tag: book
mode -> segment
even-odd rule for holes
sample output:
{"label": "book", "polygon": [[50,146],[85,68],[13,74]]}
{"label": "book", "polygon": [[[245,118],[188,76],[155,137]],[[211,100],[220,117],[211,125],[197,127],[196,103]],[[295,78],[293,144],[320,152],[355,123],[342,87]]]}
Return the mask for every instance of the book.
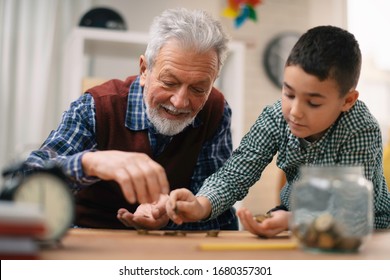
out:
{"label": "book", "polygon": [[38,206],[34,204],[26,203],[4,201],[0,201],[0,235],[20,235],[37,237],[42,236],[45,232],[45,225],[43,213],[39,210]]}
{"label": "book", "polygon": [[37,240],[40,237],[44,235],[46,229],[43,211],[40,210],[37,204],[6,201],[0,201],[0,259],[37,259],[39,254],[39,246]]}
{"label": "book", "polygon": [[39,250],[38,245],[34,239],[30,237],[26,236],[0,236],[0,260],[19,260],[24,259],[22,260],[38,259],[39,254]]}

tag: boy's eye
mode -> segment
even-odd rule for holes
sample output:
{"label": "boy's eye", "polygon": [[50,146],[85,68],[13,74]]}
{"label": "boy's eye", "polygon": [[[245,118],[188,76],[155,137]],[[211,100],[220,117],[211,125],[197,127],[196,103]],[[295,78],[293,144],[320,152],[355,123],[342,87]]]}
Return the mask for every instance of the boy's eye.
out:
{"label": "boy's eye", "polygon": [[286,92],[284,94],[287,98],[292,99],[294,98],[294,95]]}
{"label": "boy's eye", "polygon": [[308,102],[309,106],[315,108],[322,106],[321,105],[321,104],[314,103],[312,102]]}

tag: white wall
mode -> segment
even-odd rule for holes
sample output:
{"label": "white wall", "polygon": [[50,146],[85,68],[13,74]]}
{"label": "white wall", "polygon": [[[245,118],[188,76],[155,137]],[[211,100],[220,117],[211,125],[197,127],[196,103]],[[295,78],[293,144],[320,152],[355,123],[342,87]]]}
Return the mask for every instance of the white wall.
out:
{"label": "white wall", "polygon": [[361,78],[358,87],[360,94],[360,99],[364,101],[368,106],[381,125],[384,143],[390,140],[389,134],[390,130],[390,39],[387,32],[390,25],[390,20],[388,13],[390,6],[390,2],[385,0],[374,0],[370,1],[358,0],[348,0],[348,26],[350,31],[354,33],[360,44],[363,58]]}

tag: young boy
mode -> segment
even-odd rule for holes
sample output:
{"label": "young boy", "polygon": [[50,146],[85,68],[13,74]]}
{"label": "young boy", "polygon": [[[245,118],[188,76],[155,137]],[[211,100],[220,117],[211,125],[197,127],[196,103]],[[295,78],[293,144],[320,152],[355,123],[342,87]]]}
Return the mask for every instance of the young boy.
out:
{"label": "young boy", "polygon": [[374,196],[375,228],[390,228],[390,197],[383,173],[381,132],[378,124],[364,103],[357,98],[359,94],[356,88],[360,74],[361,62],[361,55],[358,43],[352,34],[340,28],[331,26],[320,26],[311,29],[302,35],[292,50],[286,62],[281,100],[270,106],[266,107],[231,157],[219,170],[208,178],[195,196],[187,190],[181,189],[173,191],[166,206],[168,214],[173,221],[178,224],[191,221],[212,219],[246,196],[250,187],[259,179],[263,171],[277,153],[277,166],[286,173],[287,182],[280,194],[282,205],[272,209],[272,217],[261,223],[256,222],[248,209],[241,208],[236,212],[245,228],[254,234],[270,237],[288,229],[290,203],[289,198],[293,183],[298,179],[300,165],[364,165],[365,175],[374,185]]}

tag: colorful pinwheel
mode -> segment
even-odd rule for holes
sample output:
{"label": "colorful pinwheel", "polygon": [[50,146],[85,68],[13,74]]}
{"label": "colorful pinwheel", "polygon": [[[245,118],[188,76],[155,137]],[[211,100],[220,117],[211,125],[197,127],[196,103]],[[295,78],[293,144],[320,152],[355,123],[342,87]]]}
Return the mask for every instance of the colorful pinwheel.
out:
{"label": "colorful pinwheel", "polygon": [[237,28],[241,26],[248,18],[253,21],[255,22],[257,21],[257,17],[255,8],[257,5],[262,3],[262,0],[227,0],[228,7],[225,8],[223,12],[223,16],[230,18],[235,20],[235,25]]}

